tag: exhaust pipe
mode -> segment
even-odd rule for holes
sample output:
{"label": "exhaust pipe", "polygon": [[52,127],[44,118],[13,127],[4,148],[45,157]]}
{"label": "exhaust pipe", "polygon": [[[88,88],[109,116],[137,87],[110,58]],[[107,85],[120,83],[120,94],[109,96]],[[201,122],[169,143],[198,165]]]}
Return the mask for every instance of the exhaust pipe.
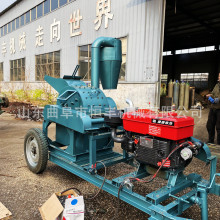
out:
{"label": "exhaust pipe", "polygon": [[133,102],[129,99],[127,97],[126,102],[129,106],[131,108],[133,108],[134,107]]}
{"label": "exhaust pipe", "polygon": [[121,137],[117,137],[116,130],[116,128],[112,128],[111,131],[111,136],[114,142],[121,143],[125,141],[126,139],[126,137],[125,136]]}

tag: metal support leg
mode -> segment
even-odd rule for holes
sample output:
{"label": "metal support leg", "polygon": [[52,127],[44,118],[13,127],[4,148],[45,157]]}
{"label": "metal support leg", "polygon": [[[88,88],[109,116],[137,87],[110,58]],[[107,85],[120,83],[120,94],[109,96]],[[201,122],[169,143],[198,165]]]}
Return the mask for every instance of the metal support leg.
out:
{"label": "metal support leg", "polygon": [[[210,160],[211,161],[210,168],[210,185],[212,180],[213,180],[214,176],[216,173],[217,159],[216,157],[211,157]],[[212,184],[216,185],[215,184],[215,178],[214,181]],[[213,188],[212,188],[211,191],[215,189]]]}
{"label": "metal support leg", "polygon": [[202,220],[208,220],[208,211],[207,196],[207,192],[205,188],[200,188],[198,189],[200,193],[200,201],[201,205],[200,203],[201,210]]}
{"label": "metal support leg", "polygon": [[51,123],[50,121],[45,120],[43,123],[43,131],[48,138],[48,128]]}
{"label": "metal support leg", "polygon": [[175,173],[170,173],[167,186],[169,188],[174,187],[176,185],[177,181],[183,180],[184,178],[183,172],[181,171],[176,173],[174,172]]}
{"label": "metal support leg", "polygon": [[96,139],[92,136],[90,136],[89,139],[89,163],[90,167],[93,167],[95,165],[96,161]]}
{"label": "metal support leg", "polygon": [[67,152],[72,155],[75,155],[76,154],[75,150],[76,151],[75,147],[76,149],[75,142],[75,132],[73,132],[73,131],[68,129],[68,131],[70,139],[70,143],[67,149],[66,148],[66,152]]}
{"label": "metal support leg", "polygon": [[128,158],[128,154],[126,150],[123,150],[123,158],[127,158],[126,159]]}

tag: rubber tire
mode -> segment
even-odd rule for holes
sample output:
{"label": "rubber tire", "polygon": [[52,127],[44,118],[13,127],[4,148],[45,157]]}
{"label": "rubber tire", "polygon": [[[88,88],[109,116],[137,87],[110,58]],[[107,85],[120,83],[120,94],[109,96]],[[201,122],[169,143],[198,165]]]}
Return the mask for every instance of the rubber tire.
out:
{"label": "rubber tire", "polygon": [[4,103],[3,106],[5,108],[9,107],[9,99],[7,97],[3,97],[2,99]]}
{"label": "rubber tire", "polygon": [[[42,173],[46,168],[48,160],[48,142],[46,136],[42,131],[41,129],[37,128],[31,128],[27,133],[24,140],[24,153],[27,165],[30,170],[31,171],[36,174]],[[26,143],[28,139],[30,136],[34,136],[38,144],[39,152],[39,160],[36,166],[32,166],[29,162],[27,158],[26,151]]]}

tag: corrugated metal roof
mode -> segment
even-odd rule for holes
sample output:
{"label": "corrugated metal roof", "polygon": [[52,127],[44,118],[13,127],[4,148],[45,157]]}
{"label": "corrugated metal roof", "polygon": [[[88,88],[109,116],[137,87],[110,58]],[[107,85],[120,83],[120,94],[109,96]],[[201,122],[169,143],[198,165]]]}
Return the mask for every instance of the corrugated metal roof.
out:
{"label": "corrugated metal roof", "polygon": [[165,32],[164,47],[165,51],[172,50],[185,49],[197,47],[201,47],[215,45],[219,45],[220,43],[220,0],[205,0],[201,1],[197,0],[183,0],[179,1],[171,0],[167,0],[166,14],[165,25]]}

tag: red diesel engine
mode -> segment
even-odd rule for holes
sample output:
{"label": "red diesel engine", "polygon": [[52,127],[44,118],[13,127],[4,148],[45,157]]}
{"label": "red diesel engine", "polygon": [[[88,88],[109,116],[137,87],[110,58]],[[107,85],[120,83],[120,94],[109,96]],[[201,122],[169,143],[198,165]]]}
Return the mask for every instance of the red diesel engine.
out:
{"label": "red diesel engine", "polygon": [[[197,143],[192,143],[191,138],[193,135],[194,120],[192,117],[178,116],[177,113],[170,112],[165,114],[153,112],[145,109],[146,110],[139,110],[132,112],[123,113],[119,111],[112,112],[104,117],[106,122],[111,128],[112,132],[112,137],[115,142],[121,143],[122,148],[128,152],[133,153],[136,160],[142,164],[150,165],[156,167],[162,166],[163,169],[175,169],[187,166],[191,162],[193,155],[196,155],[203,144],[201,142]],[[118,137],[116,134],[117,127],[123,126],[125,133],[122,137]]]}

